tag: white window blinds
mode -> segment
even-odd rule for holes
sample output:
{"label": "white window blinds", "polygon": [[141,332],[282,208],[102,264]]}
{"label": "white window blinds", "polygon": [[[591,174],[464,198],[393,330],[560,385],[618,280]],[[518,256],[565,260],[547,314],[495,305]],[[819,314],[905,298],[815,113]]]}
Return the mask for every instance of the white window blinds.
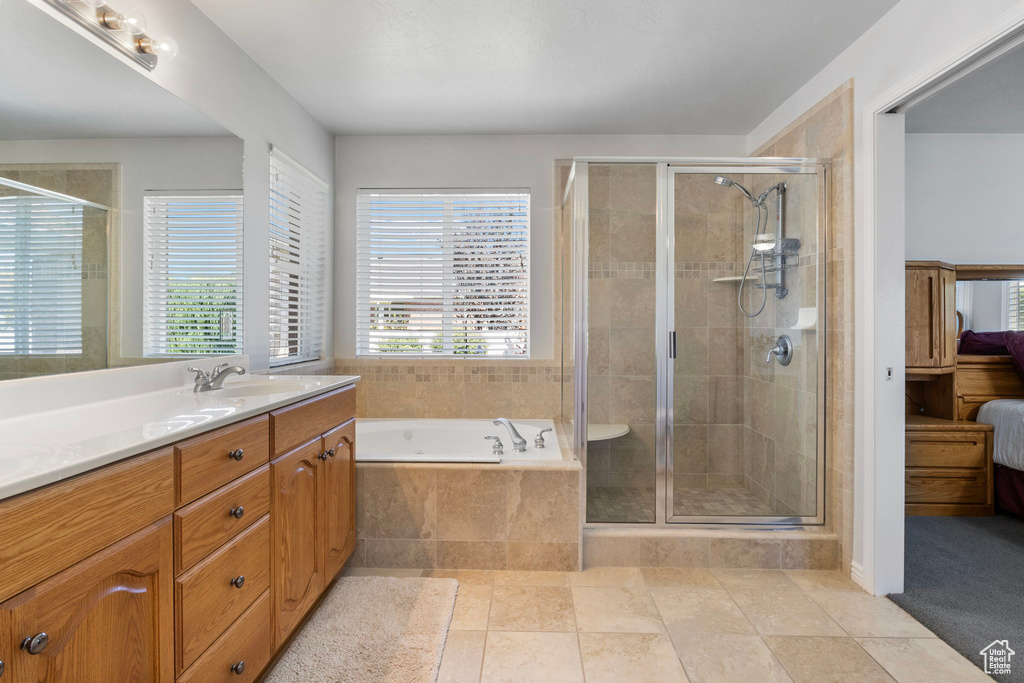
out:
{"label": "white window blinds", "polygon": [[78,204],[60,199],[32,196],[0,197],[0,354],[57,355],[55,354],[82,354],[83,207]]}
{"label": "white window blinds", "polygon": [[363,190],[357,196],[357,355],[422,356],[501,356],[528,357],[530,196],[528,192],[470,191],[459,192]]}
{"label": "white window blinds", "polygon": [[243,315],[242,192],[151,192],[144,197],[144,261],[146,269],[144,287],[144,356],[233,354],[241,352]]}
{"label": "white window blinds", "polygon": [[321,355],[324,321],[325,251],[328,205],[328,185],[278,150],[271,150],[270,204],[270,319],[269,360],[271,366],[319,359]]}
{"label": "white window blinds", "polygon": [[1020,281],[1011,281],[1006,284],[1006,306],[1007,330],[1024,331],[1024,292],[1024,282]]}

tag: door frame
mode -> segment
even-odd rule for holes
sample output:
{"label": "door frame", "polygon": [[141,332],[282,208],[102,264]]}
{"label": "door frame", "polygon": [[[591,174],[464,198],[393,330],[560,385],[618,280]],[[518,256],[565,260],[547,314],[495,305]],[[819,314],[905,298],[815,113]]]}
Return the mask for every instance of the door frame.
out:
{"label": "door frame", "polygon": [[855,280],[857,284],[855,342],[855,451],[854,544],[852,577],[869,592],[879,596],[904,591],[904,444],[905,300],[904,185],[905,181],[903,108],[912,105],[1001,50],[1024,35],[1024,3],[1020,4],[868,102],[863,109],[862,217],[855,242]]}
{"label": "door frame", "polygon": [[[831,173],[831,161],[822,159],[752,157],[741,163],[724,160],[717,164],[707,160],[658,163],[657,256],[656,319],[657,397],[656,460],[657,464],[656,503],[657,524],[672,526],[707,524],[762,528],[766,527],[819,526],[826,524],[827,495],[826,482],[827,387],[826,382],[827,296],[828,210],[828,185]],[[674,360],[671,355],[671,336],[675,331],[675,177],[681,174],[729,174],[816,175],[818,195],[816,248],[816,308],[826,313],[818,316],[815,344],[818,361],[816,376],[816,507],[814,516],[687,516],[674,514],[674,458],[670,457],[674,440]]]}

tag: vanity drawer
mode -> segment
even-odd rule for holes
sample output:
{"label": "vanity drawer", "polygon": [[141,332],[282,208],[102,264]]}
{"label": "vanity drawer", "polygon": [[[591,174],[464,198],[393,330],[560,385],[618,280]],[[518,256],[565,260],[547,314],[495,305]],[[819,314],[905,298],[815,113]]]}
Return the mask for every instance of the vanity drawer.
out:
{"label": "vanity drawer", "polygon": [[355,386],[350,386],[274,411],[270,414],[275,456],[279,456],[355,417],[356,401]]}
{"label": "vanity drawer", "polygon": [[[244,531],[237,537],[176,579],[175,590],[177,670],[181,672],[195,661],[217,637],[269,587],[269,514]],[[245,577],[240,588],[231,582],[239,577]]]}
{"label": "vanity drawer", "polygon": [[905,463],[906,467],[941,467],[982,468],[987,467],[988,453],[986,432],[948,431],[914,431],[907,433]]}
{"label": "vanity drawer", "polygon": [[[268,590],[263,593],[196,661],[184,674],[177,679],[179,683],[247,683],[255,680],[271,658],[271,604]],[[243,666],[241,673],[236,672],[240,662]]]}
{"label": "vanity drawer", "polygon": [[266,415],[224,427],[179,443],[175,447],[177,460],[179,493],[178,504],[184,505],[269,461],[269,419]]}
{"label": "vanity drawer", "polygon": [[269,512],[270,496],[269,463],[179,510],[174,514],[175,546],[175,566],[177,574],[186,570],[251,524]]}
{"label": "vanity drawer", "polygon": [[969,504],[987,504],[987,471],[982,469],[938,468],[909,468],[905,469],[905,500],[906,504],[923,503],[944,504],[948,503]]}

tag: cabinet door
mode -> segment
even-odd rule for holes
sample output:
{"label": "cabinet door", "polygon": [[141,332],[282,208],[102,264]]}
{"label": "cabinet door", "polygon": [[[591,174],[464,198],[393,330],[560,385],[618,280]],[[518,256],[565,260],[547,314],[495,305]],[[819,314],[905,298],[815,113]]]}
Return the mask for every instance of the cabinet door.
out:
{"label": "cabinet door", "polygon": [[351,420],[324,435],[324,448],[329,456],[324,466],[325,478],[324,516],[325,566],[325,581],[331,581],[345,563],[355,546],[355,421]]}
{"label": "cabinet door", "polygon": [[[173,681],[173,587],[172,528],[169,517],[105,549],[0,605],[9,633],[6,645],[10,658],[6,672],[12,681],[27,682],[103,681],[107,683],[137,683],[149,681]],[[36,655],[18,647],[25,638],[35,638]]]}
{"label": "cabinet door", "polygon": [[321,438],[317,438],[271,462],[272,491],[271,508],[272,597],[274,612],[274,648],[280,645],[290,634],[317,599],[323,586],[323,536],[322,523],[323,487]]}

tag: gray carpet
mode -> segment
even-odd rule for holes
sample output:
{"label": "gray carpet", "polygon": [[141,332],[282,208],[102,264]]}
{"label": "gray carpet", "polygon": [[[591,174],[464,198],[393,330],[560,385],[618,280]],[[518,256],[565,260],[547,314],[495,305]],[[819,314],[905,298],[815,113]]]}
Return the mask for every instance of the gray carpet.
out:
{"label": "gray carpet", "polygon": [[1018,653],[1012,660],[1011,675],[993,677],[1000,681],[1024,681],[1024,519],[1012,515],[998,514],[994,517],[906,517],[905,593],[888,596],[969,660],[981,666],[980,650],[996,639],[1008,639],[1010,647]]}

